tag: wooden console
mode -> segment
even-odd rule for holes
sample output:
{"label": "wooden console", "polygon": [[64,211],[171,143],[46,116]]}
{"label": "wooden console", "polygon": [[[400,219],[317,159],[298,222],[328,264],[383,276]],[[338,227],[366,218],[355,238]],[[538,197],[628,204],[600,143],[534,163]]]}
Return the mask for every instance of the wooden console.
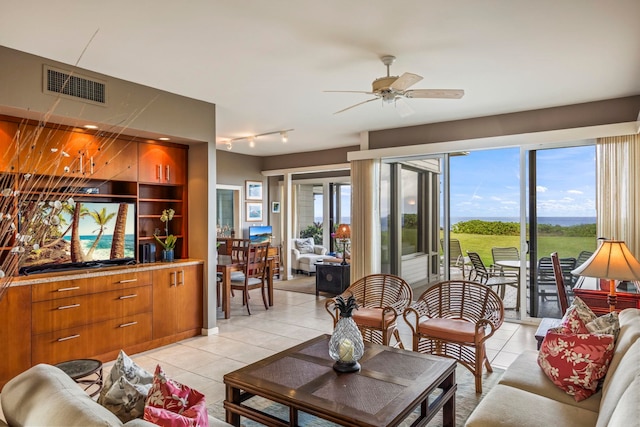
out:
{"label": "wooden console", "polygon": [[75,358],[94,358],[105,362],[115,359],[120,349],[132,354],[201,334],[203,314],[203,262],[195,260],[180,260],[173,263],[159,263],[45,274],[16,278],[0,304],[0,340],[5,344],[0,349],[0,357],[5,362],[0,365],[0,387],[17,374],[38,363],[54,364]]}

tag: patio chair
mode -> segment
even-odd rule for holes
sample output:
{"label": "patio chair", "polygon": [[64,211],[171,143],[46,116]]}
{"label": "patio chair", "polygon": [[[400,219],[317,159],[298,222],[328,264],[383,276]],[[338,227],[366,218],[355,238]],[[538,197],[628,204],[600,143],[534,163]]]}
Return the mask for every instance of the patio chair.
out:
{"label": "patio chair", "polygon": [[[464,256],[459,239],[450,239],[449,244],[449,257],[451,265],[455,267],[460,268],[462,272],[463,279],[467,277],[465,270],[465,266],[472,266],[469,258]],[[444,251],[444,239],[440,240],[442,250]]]}
{"label": "patio chair", "polygon": [[[593,251],[581,251],[578,256],[576,260],[576,268],[580,266],[590,258],[593,253]],[[580,276],[574,275],[573,274],[571,280],[570,285],[572,290],[576,285]]]}
{"label": "patio chair", "polygon": [[[538,295],[542,301],[547,300],[548,297],[558,297],[558,293],[552,260],[551,257],[541,257],[538,261],[536,282]],[[576,267],[576,258],[570,257],[560,258],[559,259],[562,278],[564,283],[570,283],[574,280],[571,271]],[[560,304],[558,301],[558,305],[560,308]]]}
{"label": "patio chair", "polygon": [[520,257],[518,249],[515,247],[492,247],[491,252],[492,250],[493,265],[491,266],[498,269],[501,271],[507,270],[514,271],[517,269],[515,268],[506,267],[496,264],[500,261],[519,261]]}
{"label": "patio chair", "polygon": [[487,268],[478,253],[470,251],[466,251],[473,266],[469,276],[469,280],[477,282],[490,287],[494,287],[498,288],[500,298],[504,301],[507,286],[515,288],[517,293],[515,310],[519,312],[520,306],[520,296],[519,273],[502,271],[494,268]]}
{"label": "patio chair", "polygon": [[[391,336],[395,337],[398,347],[404,348],[397,327],[397,318],[411,303],[413,298],[412,289],[409,284],[400,277],[388,274],[373,274],[361,278],[352,284],[341,294],[345,299],[350,295],[354,296],[359,308],[353,312],[352,317],[362,334],[364,341],[385,345],[390,345]],[[335,328],[340,315],[335,305],[335,298],[330,298],[325,303],[325,308],[332,317]]]}
{"label": "patio chair", "polygon": [[486,355],[485,343],[500,327],[504,320],[504,308],[501,298],[489,287],[479,283],[462,280],[439,282],[422,293],[415,303],[406,309],[403,315],[413,334],[413,351],[432,354],[456,359],[459,363],[472,372],[475,377],[476,393],[482,393],[482,373],[484,364],[488,372],[494,372]]}

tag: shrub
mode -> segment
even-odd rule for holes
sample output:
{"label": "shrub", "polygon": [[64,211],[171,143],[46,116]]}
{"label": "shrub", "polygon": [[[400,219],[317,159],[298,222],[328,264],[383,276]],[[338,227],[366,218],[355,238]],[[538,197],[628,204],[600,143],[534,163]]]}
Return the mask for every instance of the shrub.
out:
{"label": "shrub", "polygon": [[300,238],[306,238],[313,237],[315,245],[321,245],[323,240],[323,234],[322,223],[318,222],[309,226],[300,232]]}

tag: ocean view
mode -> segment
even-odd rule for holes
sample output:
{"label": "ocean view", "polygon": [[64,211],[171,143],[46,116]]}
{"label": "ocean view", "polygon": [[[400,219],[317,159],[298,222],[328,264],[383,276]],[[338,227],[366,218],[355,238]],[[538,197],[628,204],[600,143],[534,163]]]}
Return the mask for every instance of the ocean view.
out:
{"label": "ocean view", "polygon": [[[543,224],[564,226],[568,226],[584,224],[596,224],[596,217],[538,217],[538,224]],[[485,217],[481,218],[477,217],[451,217],[451,225],[462,222],[473,220],[491,221],[512,222],[519,222],[519,217]]]}

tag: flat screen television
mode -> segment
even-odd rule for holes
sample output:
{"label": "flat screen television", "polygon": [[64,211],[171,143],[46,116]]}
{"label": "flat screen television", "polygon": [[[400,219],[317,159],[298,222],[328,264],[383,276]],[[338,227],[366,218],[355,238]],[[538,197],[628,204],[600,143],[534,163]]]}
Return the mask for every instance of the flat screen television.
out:
{"label": "flat screen television", "polygon": [[[42,272],[66,270],[81,268],[128,264],[135,264],[135,204],[128,202],[76,202],[75,208],[80,207],[78,225],[74,224],[74,216],[73,209],[63,209],[58,213],[59,223],[51,226],[45,235],[41,240],[39,249],[33,251],[25,256],[22,261],[19,270],[21,274],[30,274]],[[76,241],[80,248],[80,253],[71,254],[74,237],[74,229]]]}
{"label": "flat screen television", "polygon": [[252,243],[257,243],[270,242],[272,237],[272,226],[249,226],[249,238]]}

